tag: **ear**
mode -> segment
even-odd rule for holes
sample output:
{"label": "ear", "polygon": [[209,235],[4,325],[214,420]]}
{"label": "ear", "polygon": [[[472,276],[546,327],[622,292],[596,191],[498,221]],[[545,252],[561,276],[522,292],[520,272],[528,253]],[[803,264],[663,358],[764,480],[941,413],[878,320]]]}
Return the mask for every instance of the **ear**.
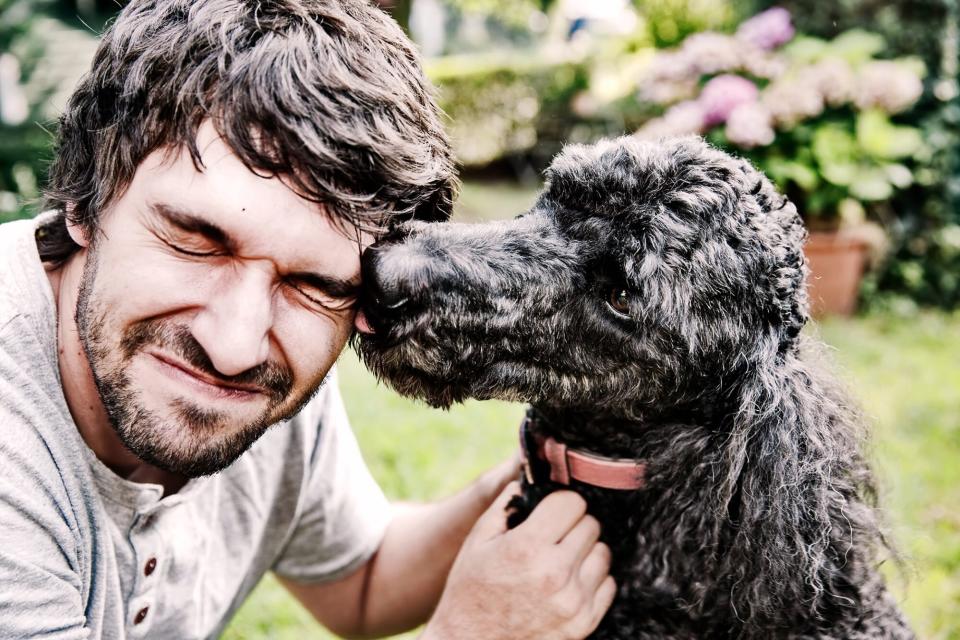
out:
{"label": "ear", "polygon": [[80,247],[87,248],[90,243],[90,239],[88,231],[76,221],[74,214],[76,206],[72,203],[68,203],[66,209],[66,223],[67,231],[71,239]]}
{"label": "ear", "polygon": [[[759,365],[744,386],[725,457],[729,471],[719,494],[730,497],[726,504],[735,531],[731,544],[723,554],[724,572],[734,586],[728,595],[738,614],[762,624],[770,622],[764,617],[800,602],[804,611],[818,619],[830,619],[837,607],[862,610],[867,593],[848,588],[850,576],[864,575],[881,560],[877,555],[886,545],[872,500],[875,493],[868,464],[860,449],[864,427],[856,410],[836,381],[825,371],[789,353],[779,361]],[[819,358],[819,346],[803,339],[804,358]],[[770,553],[757,553],[757,549],[777,550]]]}

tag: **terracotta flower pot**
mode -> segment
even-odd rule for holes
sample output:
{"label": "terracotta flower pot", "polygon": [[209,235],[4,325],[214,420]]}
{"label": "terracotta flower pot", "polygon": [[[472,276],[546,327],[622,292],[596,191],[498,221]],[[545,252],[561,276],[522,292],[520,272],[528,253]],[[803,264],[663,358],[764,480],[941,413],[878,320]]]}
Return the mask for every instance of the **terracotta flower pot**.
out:
{"label": "terracotta flower pot", "polygon": [[819,231],[810,233],[804,249],[810,271],[808,287],[812,311],[815,316],[834,315],[850,315],[855,311],[860,282],[865,268],[869,245],[863,239],[840,232],[828,232]]}

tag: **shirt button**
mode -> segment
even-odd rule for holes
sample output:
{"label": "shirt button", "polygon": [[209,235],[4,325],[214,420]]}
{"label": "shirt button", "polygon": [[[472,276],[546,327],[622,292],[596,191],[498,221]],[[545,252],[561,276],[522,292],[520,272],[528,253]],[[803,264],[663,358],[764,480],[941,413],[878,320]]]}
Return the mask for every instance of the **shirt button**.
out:
{"label": "shirt button", "polygon": [[143,622],[147,615],[149,608],[147,605],[137,612],[137,613],[134,619],[134,624],[139,624]]}
{"label": "shirt button", "polygon": [[155,557],[149,558],[144,567],[144,575],[149,576],[153,573],[156,567],[157,561]]}

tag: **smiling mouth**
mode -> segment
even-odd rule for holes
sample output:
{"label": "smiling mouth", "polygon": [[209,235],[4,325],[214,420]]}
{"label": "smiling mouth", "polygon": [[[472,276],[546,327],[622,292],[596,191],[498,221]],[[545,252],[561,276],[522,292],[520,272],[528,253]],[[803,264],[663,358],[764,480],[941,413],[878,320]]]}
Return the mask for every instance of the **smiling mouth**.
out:
{"label": "smiling mouth", "polygon": [[252,400],[268,394],[263,388],[253,385],[230,383],[198,371],[181,362],[166,355],[151,351],[146,354],[151,356],[169,376],[174,377],[200,389],[209,394],[224,398],[236,400]]}

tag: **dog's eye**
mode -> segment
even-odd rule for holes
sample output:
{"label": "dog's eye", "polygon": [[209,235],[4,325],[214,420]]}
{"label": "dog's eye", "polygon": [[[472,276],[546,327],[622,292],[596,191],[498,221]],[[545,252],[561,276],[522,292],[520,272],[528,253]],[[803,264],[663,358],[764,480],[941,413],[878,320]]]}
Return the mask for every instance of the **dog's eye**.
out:
{"label": "dog's eye", "polygon": [[629,317],[629,309],[630,296],[628,290],[621,288],[613,288],[609,293],[607,303],[614,312],[623,317]]}

